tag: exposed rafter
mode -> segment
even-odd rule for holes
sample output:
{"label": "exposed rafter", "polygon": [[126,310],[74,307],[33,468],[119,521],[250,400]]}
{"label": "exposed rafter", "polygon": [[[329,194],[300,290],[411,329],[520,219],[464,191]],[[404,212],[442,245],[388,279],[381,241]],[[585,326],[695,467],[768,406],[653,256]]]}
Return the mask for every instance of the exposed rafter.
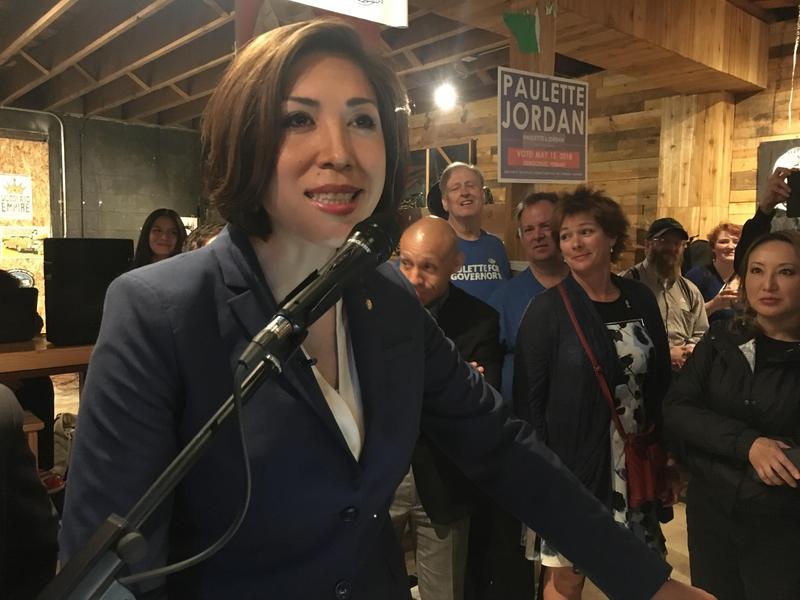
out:
{"label": "exposed rafter", "polygon": [[[4,48],[0,48],[0,65],[6,62],[10,57],[19,52],[75,4],[78,0],[60,0],[38,17],[32,14],[40,7],[39,3],[33,2],[25,2],[24,10],[32,12],[20,15],[20,19],[8,20],[9,27],[18,27],[17,31],[11,30],[3,31],[2,39],[6,39],[8,43]],[[32,23],[29,19],[35,19]]]}
{"label": "exposed rafter", "polygon": [[[203,107],[234,55],[234,0],[0,0],[0,106],[19,107],[166,125],[196,127]],[[689,93],[711,89],[756,90],[764,78],[765,21],[790,18],[797,0],[558,0],[556,72],[563,76],[578,77],[606,67],[630,76],[632,89],[644,90],[656,87]],[[502,20],[509,0],[409,0],[409,28],[381,30],[380,51],[404,81],[414,106],[423,111],[429,104],[433,85],[450,80],[458,86],[463,100],[495,94],[495,68],[509,61],[510,34]]]}

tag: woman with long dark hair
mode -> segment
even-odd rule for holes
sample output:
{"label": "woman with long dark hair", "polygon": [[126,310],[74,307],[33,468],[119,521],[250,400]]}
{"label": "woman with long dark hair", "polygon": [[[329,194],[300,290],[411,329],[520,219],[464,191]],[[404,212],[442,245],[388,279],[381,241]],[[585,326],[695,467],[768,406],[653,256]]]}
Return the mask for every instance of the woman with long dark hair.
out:
{"label": "woman with long dark hair", "polygon": [[791,231],[769,233],[751,244],[742,264],[739,313],[733,321],[715,322],[696,348],[671,387],[665,401],[664,416],[666,430],[682,446],[682,459],[692,473],[687,492],[688,544],[692,582],[725,600],[796,600],[800,595],[800,491],[797,484],[800,477],[800,256],[800,233]]}
{"label": "woman with long dark hair", "polygon": [[136,247],[133,264],[133,268],[144,266],[176,255],[181,252],[186,236],[186,230],[178,213],[171,209],[165,208],[160,208],[151,212],[147,217],[142,226]]}

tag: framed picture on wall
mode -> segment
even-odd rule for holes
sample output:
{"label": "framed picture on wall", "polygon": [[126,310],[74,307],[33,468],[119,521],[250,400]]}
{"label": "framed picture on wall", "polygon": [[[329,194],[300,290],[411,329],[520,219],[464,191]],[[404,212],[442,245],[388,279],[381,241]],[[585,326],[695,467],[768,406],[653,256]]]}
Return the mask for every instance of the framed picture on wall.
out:
{"label": "framed picture on wall", "polygon": [[[757,195],[753,202],[762,195],[766,189],[769,176],[779,167],[800,169],[800,137],[795,139],[774,141],[761,143],[758,148],[757,177]],[[786,216],[786,203],[779,203],[775,208],[775,214],[772,219],[771,230],[795,229],[800,228],[800,218]]]}

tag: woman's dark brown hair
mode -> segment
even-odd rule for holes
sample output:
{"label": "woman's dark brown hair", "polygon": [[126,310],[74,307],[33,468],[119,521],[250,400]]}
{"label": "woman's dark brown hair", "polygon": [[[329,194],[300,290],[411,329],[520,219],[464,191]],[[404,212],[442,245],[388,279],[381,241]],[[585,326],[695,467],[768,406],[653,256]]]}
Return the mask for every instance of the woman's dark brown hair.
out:
{"label": "woman's dark brown hair", "polygon": [[341,22],[324,19],[277,28],[253,40],[229,67],[208,103],[202,124],[202,150],[204,166],[204,184],[207,195],[224,219],[240,227],[250,235],[266,238],[272,230],[270,220],[263,207],[283,140],[283,106],[297,73],[295,68],[302,59],[314,53],[320,53],[348,58],[364,72],[376,96],[386,152],[386,179],[376,212],[395,212],[404,192],[407,163],[407,99],[397,76],[381,59],[369,53],[354,30]]}
{"label": "woman's dark brown hair", "polygon": [[584,186],[578,186],[574,192],[564,194],[554,207],[551,223],[552,234],[557,244],[559,244],[561,226],[565,217],[577,214],[588,213],[592,215],[607,237],[617,238],[611,250],[611,259],[614,263],[624,250],[628,236],[629,222],[618,203],[600,191]]}
{"label": "woman's dark brown hair", "polygon": [[142,226],[136,247],[132,268],[136,268],[153,263],[153,253],[149,241],[150,232],[158,218],[164,216],[170,218],[174,223],[176,230],[176,243],[170,255],[170,257],[181,253],[183,244],[186,238],[186,229],[178,213],[171,209],[165,208],[159,208],[150,213]]}

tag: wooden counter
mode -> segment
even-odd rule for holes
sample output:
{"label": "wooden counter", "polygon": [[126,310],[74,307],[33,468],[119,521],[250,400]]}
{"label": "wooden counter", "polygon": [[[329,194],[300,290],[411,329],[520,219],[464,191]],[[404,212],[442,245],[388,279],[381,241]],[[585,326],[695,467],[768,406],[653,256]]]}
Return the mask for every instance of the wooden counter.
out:
{"label": "wooden counter", "polygon": [[67,373],[84,373],[88,365],[93,345],[53,347],[43,336],[38,336],[32,340],[23,342],[0,344],[0,381],[4,376],[29,377]]}

